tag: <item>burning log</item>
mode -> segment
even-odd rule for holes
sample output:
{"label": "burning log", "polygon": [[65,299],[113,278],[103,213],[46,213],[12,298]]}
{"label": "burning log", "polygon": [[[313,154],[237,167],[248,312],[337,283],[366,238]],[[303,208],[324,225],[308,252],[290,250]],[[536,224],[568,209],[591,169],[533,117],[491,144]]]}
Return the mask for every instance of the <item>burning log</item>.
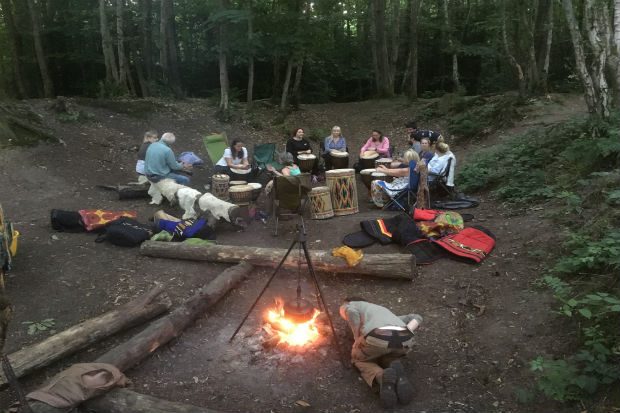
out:
{"label": "burning log", "polygon": [[[167,316],[152,323],[143,331],[99,357],[95,362],[109,363],[124,371],[132,367],[172,339],[178,337],[185,328],[204,312],[218,302],[224,295],[238,284],[253,269],[252,265],[242,262],[235,266],[227,269],[221,273],[212,281],[198,290],[195,294]],[[94,406],[93,410],[103,413],[119,412],[130,413],[150,412],[155,413],[164,412],[177,413],[216,413],[213,411],[165,401],[125,390],[116,389],[99,398],[82,403],[87,407]],[[34,413],[60,413],[64,411],[40,402],[35,402],[30,404]],[[187,410],[193,408],[197,410]]]}
{"label": "burning log", "polygon": [[[171,243],[152,241],[145,241],[141,247],[141,254],[156,257],[231,263],[245,261],[257,266],[276,267],[286,253],[286,249],[279,249],[241,246],[219,245],[200,246],[181,243]],[[349,267],[343,259],[338,257],[333,257],[329,251],[315,250],[310,250],[309,254],[316,271],[361,275],[361,274],[387,278],[405,279],[412,280],[416,272],[415,257],[410,254],[365,254],[361,262],[356,267]],[[297,268],[298,262],[297,257],[291,254],[284,263],[284,267]]]}
{"label": "burning log", "polygon": [[198,317],[220,300],[224,295],[238,284],[254,268],[248,263],[242,262],[237,265],[227,269],[221,273],[212,281],[188,299],[178,308],[174,310],[168,315],[150,324],[147,328],[130,339],[109,351],[97,359],[96,362],[111,364],[124,371],[138,363],[166,343],[179,336],[184,329]]}
{"label": "burning log", "polygon": [[[168,310],[170,306],[169,300],[154,303],[153,300],[163,292],[163,287],[156,287],[149,292],[123,305],[100,316],[87,320],[50,337],[39,343],[24,348],[8,356],[15,373],[16,377],[22,377],[63,357],[71,354],[101,339],[145,322]],[[6,378],[0,369],[0,388],[5,387],[8,383]]]}

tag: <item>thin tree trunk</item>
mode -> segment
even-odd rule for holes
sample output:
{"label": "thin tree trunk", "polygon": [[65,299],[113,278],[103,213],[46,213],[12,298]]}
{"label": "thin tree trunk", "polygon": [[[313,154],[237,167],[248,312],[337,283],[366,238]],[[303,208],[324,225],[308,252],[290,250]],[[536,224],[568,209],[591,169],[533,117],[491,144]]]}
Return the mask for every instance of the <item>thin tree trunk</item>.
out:
{"label": "thin tree trunk", "polygon": [[369,38],[371,49],[371,54],[373,66],[375,84],[375,88],[376,94],[379,94],[380,92],[382,81],[381,79],[382,75],[380,71],[378,59],[379,59],[379,47],[378,42],[376,22],[374,18],[374,11],[376,7],[375,0],[369,0],[369,16],[372,16],[368,19],[369,21]]}
{"label": "thin tree trunk", "polygon": [[13,14],[13,8],[10,0],[0,0],[0,5],[2,10],[7,33],[10,39],[8,43],[12,57],[15,84],[17,91],[18,98],[26,98],[27,94],[22,77],[22,71],[20,57],[20,49],[19,35],[17,31]]}
{"label": "thin tree trunk", "polygon": [[304,60],[302,57],[298,63],[297,62],[295,76],[292,92],[291,94],[294,107],[298,108],[300,100],[300,87],[301,83]]}
{"label": "thin tree trunk", "polygon": [[407,60],[404,72],[403,71],[403,76],[401,80],[400,89],[401,93],[405,94],[406,92],[406,88],[407,82],[409,79],[411,73],[412,57],[412,51],[413,50],[409,49]]}
{"label": "thin tree trunk", "polygon": [[417,99],[418,95],[418,22],[418,18],[421,8],[422,0],[410,0],[411,7],[410,12],[410,34],[409,45],[411,53],[411,78],[408,96],[412,100]]}
{"label": "thin tree trunk", "polygon": [[614,53],[612,53],[613,63],[615,66],[615,84],[616,106],[620,106],[620,102],[618,102],[620,99],[620,0],[614,0],[614,37],[613,35],[614,43]]}
{"label": "thin tree trunk", "polygon": [[452,74],[453,92],[458,92],[460,88],[460,83],[458,67],[458,57],[455,48],[454,42],[452,36],[450,23],[449,14],[448,0],[442,0],[443,8],[444,20],[447,32],[446,35],[447,39],[448,47],[451,53],[452,63]]}
{"label": "thin tree trunk", "polygon": [[535,89],[545,94],[548,92],[547,80],[553,31],[554,2],[551,0],[539,0],[534,33],[534,45],[536,56],[537,80],[537,84]]}
{"label": "thin tree trunk", "polygon": [[590,113],[598,113],[597,108],[597,97],[592,78],[587,70],[582,37],[574,14],[572,0],[562,0],[562,3],[571,37],[575,56],[576,67],[583,85],[586,103]]}
{"label": "thin tree trunk", "polygon": [[164,78],[167,82],[176,97],[182,97],[183,93],[181,88],[178,61],[174,11],[173,0],[161,0],[160,43],[161,41],[160,54],[160,63],[162,67]]}
{"label": "thin tree trunk", "polygon": [[[220,94],[220,98],[219,111],[225,114],[229,111],[229,82],[227,66],[227,26],[224,21],[220,21],[219,26],[219,50],[218,54],[219,66]],[[227,7],[226,0],[219,0],[219,4],[220,12],[226,11]]]}
{"label": "thin tree trunk", "polygon": [[607,3],[596,0],[586,0],[584,18],[587,29],[587,34],[592,52],[590,70],[595,89],[597,93],[597,113],[604,118],[609,118],[610,114],[611,99],[606,71],[608,58],[611,52],[610,48],[612,37],[612,32],[610,15]]}
{"label": "thin tree trunk", "polygon": [[389,73],[390,67],[388,45],[386,33],[385,16],[385,0],[372,0],[375,6],[374,9],[375,30],[377,53],[377,59],[379,75],[379,87],[378,94],[382,97],[391,97],[393,94],[393,87],[390,87],[390,78]]}
{"label": "thin tree trunk", "polygon": [[503,0],[502,5],[502,25],[501,27],[504,50],[508,58],[510,64],[513,68],[517,75],[519,94],[519,98],[524,98],[526,94],[526,85],[524,73],[521,66],[517,61],[511,52],[508,41],[506,25],[506,0]]}
{"label": "thin tree trunk", "polygon": [[145,77],[148,80],[152,80],[153,76],[152,69],[152,0],[141,0],[140,8],[141,12],[140,27],[142,48],[141,53]]}
{"label": "thin tree trunk", "polygon": [[247,90],[246,103],[247,109],[251,109],[253,104],[254,71],[254,53],[253,36],[254,38],[253,29],[253,23],[252,0],[248,0],[248,36],[249,50],[250,50],[248,58],[248,79]]}
{"label": "thin tree trunk", "polygon": [[104,57],[104,61],[106,70],[106,81],[109,83],[113,83],[117,84],[119,81],[118,71],[116,63],[116,59],[112,45],[111,35],[109,31],[106,12],[105,8],[106,4],[106,0],[99,0],[99,11],[100,31],[102,39],[102,49]]}
{"label": "thin tree trunk", "polygon": [[128,64],[126,56],[125,45],[124,27],[123,16],[124,0],[116,0],[116,16],[117,38],[117,50],[119,65],[119,84],[123,90],[129,90],[128,68]]}
{"label": "thin tree trunk", "polygon": [[271,100],[274,104],[278,102],[278,98],[281,97],[280,88],[280,80],[281,76],[280,71],[280,56],[277,52],[274,56],[272,65],[273,73],[272,96]]}
{"label": "thin tree trunk", "polygon": [[392,13],[391,36],[391,44],[389,57],[388,84],[389,89],[394,93],[395,89],[395,83],[400,44],[400,0],[392,0]]}
{"label": "thin tree trunk", "polygon": [[293,62],[293,56],[288,59],[284,83],[282,90],[280,105],[280,110],[284,111],[288,108],[288,94],[292,72]]}
{"label": "thin tree trunk", "polygon": [[35,52],[43,84],[44,92],[45,97],[50,98],[54,96],[54,89],[52,80],[49,71],[43,47],[40,33],[41,29],[38,16],[38,11],[35,7],[34,0],[27,0],[28,7],[30,14]]}

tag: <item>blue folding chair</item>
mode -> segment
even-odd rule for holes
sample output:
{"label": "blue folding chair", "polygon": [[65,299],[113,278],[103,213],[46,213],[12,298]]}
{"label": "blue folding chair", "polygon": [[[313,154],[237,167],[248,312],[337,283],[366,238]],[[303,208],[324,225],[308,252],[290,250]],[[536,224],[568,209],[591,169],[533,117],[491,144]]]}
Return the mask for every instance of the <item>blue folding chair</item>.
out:
{"label": "blue folding chair", "polygon": [[408,214],[414,210],[417,199],[417,192],[420,175],[415,171],[416,161],[409,161],[409,181],[408,186],[401,190],[393,196],[389,195],[390,199],[383,207],[383,211],[395,207],[399,210]]}

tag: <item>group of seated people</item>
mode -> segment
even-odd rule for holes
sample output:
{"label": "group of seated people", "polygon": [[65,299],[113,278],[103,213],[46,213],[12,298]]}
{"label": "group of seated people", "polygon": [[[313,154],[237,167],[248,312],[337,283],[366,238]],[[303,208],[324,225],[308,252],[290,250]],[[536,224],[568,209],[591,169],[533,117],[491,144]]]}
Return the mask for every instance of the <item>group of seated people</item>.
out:
{"label": "group of seated people", "polygon": [[[392,182],[381,180],[374,181],[371,189],[373,203],[379,207],[383,206],[384,196],[378,191],[382,191],[392,196],[409,185],[409,168],[423,162],[427,165],[430,180],[445,171],[450,159],[455,159],[440,133],[429,130],[419,130],[415,122],[408,122],[406,126],[407,139],[410,146],[401,157],[395,159],[390,167],[379,166],[376,171],[395,178]],[[189,184],[192,165],[186,162],[178,162],[170,146],[177,140],[173,133],[164,133],[158,141],[156,131],[150,131],[145,134],[143,142],[138,152],[136,171],[152,182],[157,182],[168,177],[183,185]],[[304,136],[304,129],[296,128],[286,143],[286,151],[284,158],[279,161],[284,165],[280,172],[269,166],[269,171],[276,175],[295,176],[300,174],[299,162],[300,156],[312,154],[312,146]],[[233,176],[249,174],[252,170],[247,150],[242,141],[234,139],[214,168],[215,173]],[[393,156],[393,149],[390,145],[390,140],[378,130],[373,130],[371,135],[359,151],[360,158],[375,157],[389,158]],[[341,152],[348,152],[346,141],[339,126],[333,126],[330,135],[324,139],[321,156],[324,160],[326,169],[331,169],[333,156]],[[312,181],[316,183],[319,172],[319,159],[315,157],[311,169]],[[451,162],[448,185],[452,187],[455,162]]]}

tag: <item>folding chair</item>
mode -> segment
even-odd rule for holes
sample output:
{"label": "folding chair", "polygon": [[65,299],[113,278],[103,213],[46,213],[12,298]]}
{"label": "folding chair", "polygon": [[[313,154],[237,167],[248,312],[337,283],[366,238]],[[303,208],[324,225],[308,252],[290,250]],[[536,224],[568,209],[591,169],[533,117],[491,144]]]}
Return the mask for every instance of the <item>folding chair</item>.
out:
{"label": "folding chair", "polygon": [[308,201],[307,197],[310,187],[302,183],[302,180],[297,176],[276,176],[274,179],[274,205],[273,212],[275,223],[275,227],[274,236],[277,236],[279,220],[280,216],[293,216],[298,215],[301,220],[302,229],[305,231],[305,225],[303,215]]}
{"label": "folding chair", "polygon": [[417,198],[417,190],[419,179],[419,174],[415,171],[416,161],[409,161],[409,182],[407,187],[403,189],[393,196],[389,196],[390,200],[382,208],[384,211],[394,204],[399,210],[408,214],[412,211],[416,204]]}
{"label": "folding chair", "polygon": [[439,173],[428,173],[429,181],[428,179],[429,191],[436,191],[441,189],[451,198],[456,197],[457,193],[456,188],[454,184],[454,176],[456,163],[456,159],[454,157],[450,157],[448,161],[444,170]]}
{"label": "folding chair", "polygon": [[268,164],[272,166],[277,170],[281,170],[283,166],[275,160],[276,154],[276,144],[272,143],[265,144],[255,144],[253,151],[253,164],[254,168],[258,168],[262,170],[267,169]]}
{"label": "folding chair", "polygon": [[227,139],[226,133],[222,132],[221,134],[216,134],[203,137],[203,142],[209,156],[211,160],[214,166],[222,157],[226,148],[229,146]]}

